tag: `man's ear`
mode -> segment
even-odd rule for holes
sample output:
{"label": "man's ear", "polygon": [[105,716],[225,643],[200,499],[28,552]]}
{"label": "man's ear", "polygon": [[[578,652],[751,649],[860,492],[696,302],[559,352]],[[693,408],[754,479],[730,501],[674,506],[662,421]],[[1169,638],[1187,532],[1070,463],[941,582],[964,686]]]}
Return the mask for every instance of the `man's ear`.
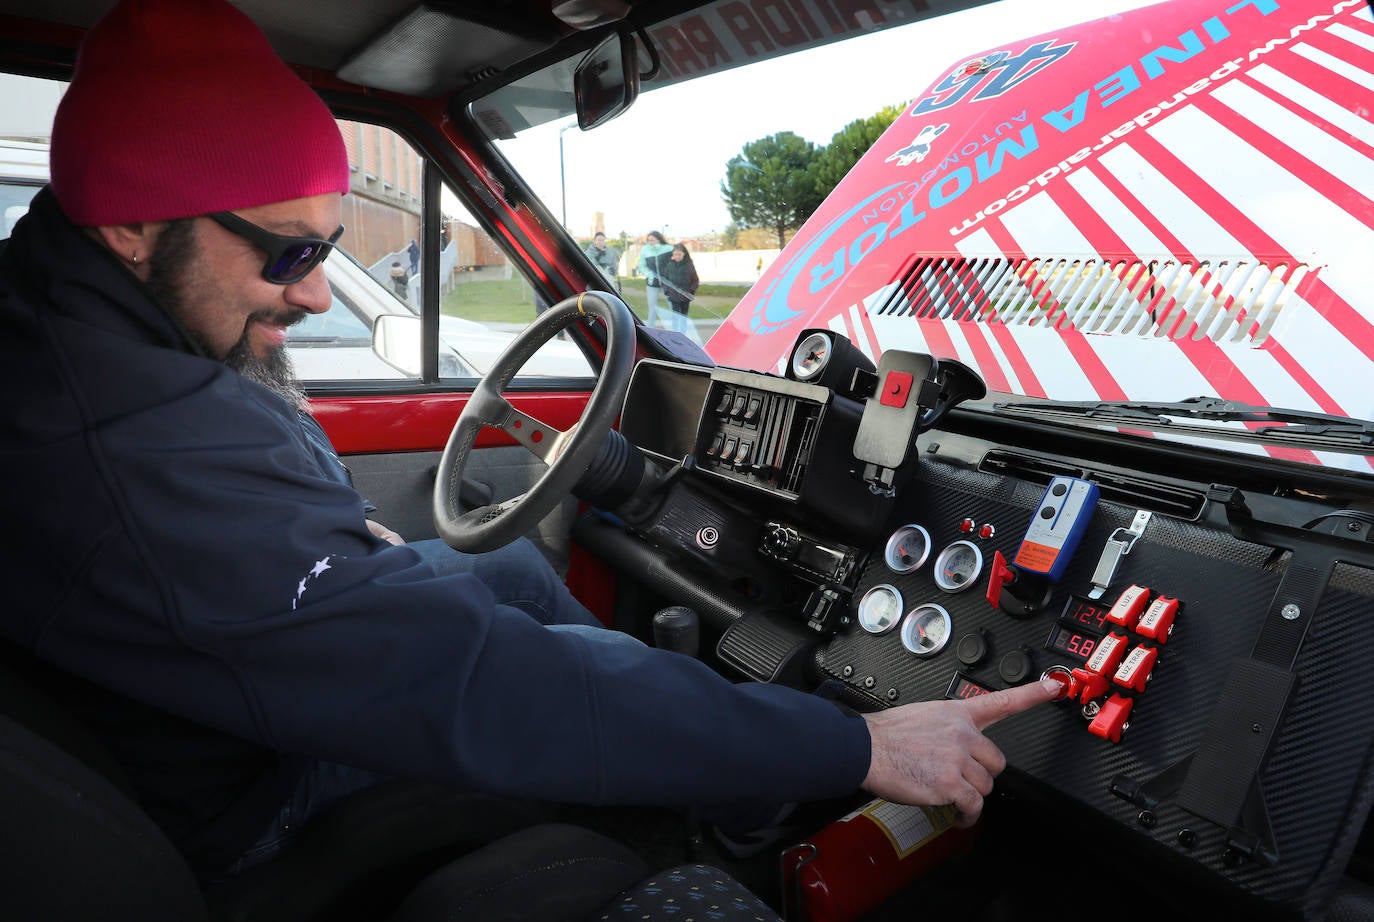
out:
{"label": "man's ear", "polygon": [[162,222],[140,222],[126,224],[102,226],[93,229],[99,240],[135,273],[141,278],[147,278],[147,263],[155,247],[161,231],[166,225]]}

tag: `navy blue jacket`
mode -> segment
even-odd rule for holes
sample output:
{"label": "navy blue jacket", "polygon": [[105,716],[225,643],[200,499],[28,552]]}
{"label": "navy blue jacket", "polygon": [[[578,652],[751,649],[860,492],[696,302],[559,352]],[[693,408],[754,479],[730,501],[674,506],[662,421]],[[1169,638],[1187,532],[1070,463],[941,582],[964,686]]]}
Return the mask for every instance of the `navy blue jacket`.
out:
{"label": "navy blue jacket", "polygon": [[597,644],[568,633],[547,631],[523,613],[498,605],[474,576],[436,577],[411,549],[389,545],[368,533],[362,497],[325,467],[292,406],[204,355],[112,254],[69,224],[45,189],[0,256],[0,476],[10,494],[0,573],[12,599],[0,616],[0,631],[48,662],[146,710],[136,721],[104,714],[106,701],[89,708],[115,743],[147,808],[184,848],[221,858],[259,833],[307,756],[469,789],[562,802],[684,805],[816,799],[854,791],[869,767],[869,738],[863,721],[816,697],[774,685],[730,683],[693,658],[648,648]]}

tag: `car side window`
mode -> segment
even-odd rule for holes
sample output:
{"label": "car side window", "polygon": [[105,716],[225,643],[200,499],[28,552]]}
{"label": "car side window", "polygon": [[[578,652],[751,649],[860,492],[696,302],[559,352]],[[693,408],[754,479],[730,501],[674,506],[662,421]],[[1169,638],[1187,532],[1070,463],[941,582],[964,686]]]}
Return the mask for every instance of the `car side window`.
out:
{"label": "car side window", "polygon": [[[299,375],[307,385],[355,380],[418,379],[420,373],[419,324],[426,272],[423,241],[423,156],[396,132],[377,124],[338,120],[351,166],[350,194],[344,199],[343,220],[345,230],[335,254],[324,263],[334,297],[331,310],[292,328],[288,344]],[[470,380],[484,375],[504,349],[543,307],[531,285],[451,190],[443,188],[439,249],[440,333],[439,376],[447,380]],[[520,377],[592,377],[591,366],[579,347],[563,334],[534,355],[521,370]]]}
{"label": "car side window", "polygon": [[[548,307],[517,267],[478,223],[451,189],[443,188],[440,266],[441,317],[440,332],[442,343],[479,374],[485,374],[510,341]],[[517,378],[589,378],[595,375],[585,355],[565,332],[548,342],[525,363]],[[445,365],[441,355],[440,370],[442,375]]]}
{"label": "car side window", "polygon": [[[287,347],[300,381],[306,385],[419,381],[419,328],[425,267],[423,255],[423,158],[403,137],[383,125],[337,120],[350,163],[350,194],[343,198],[343,234],[334,253],[323,264],[333,297],[330,311],[312,316],[289,330]],[[462,381],[481,377],[519,331],[543,308],[528,282],[450,190],[444,189],[440,248],[441,338],[438,368],[442,379]],[[66,85],[60,81],[0,74],[0,214],[5,238],[27,210],[30,199],[48,181],[48,150],[52,120]],[[530,359],[520,376],[589,378],[593,372],[584,354],[563,334]],[[396,318],[382,325],[387,337],[377,336],[379,318]]]}

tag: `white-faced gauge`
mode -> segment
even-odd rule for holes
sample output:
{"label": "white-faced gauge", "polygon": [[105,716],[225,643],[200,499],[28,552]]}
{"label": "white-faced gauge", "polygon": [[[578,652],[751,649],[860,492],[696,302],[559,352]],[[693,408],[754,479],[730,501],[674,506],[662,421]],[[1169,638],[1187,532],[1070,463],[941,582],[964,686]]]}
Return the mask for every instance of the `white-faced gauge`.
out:
{"label": "white-faced gauge", "polygon": [[951,543],[943,549],[937,557],[934,564],[934,579],[938,587],[947,592],[957,592],[967,589],[977,581],[983,566],[983,557],[979,548],[968,540],[960,540]]}
{"label": "white-faced gauge", "polygon": [[884,559],[889,569],[897,573],[910,573],[921,567],[929,555],[931,544],[928,532],[921,525],[909,524],[897,529],[890,537],[886,545]]}
{"label": "white-faced gauge", "polygon": [[901,595],[894,587],[888,584],[880,584],[868,590],[860,599],[857,614],[858,622],[863,629],[874,634],[881,634],[892,628],[898,621],[901,616],[904,605]]}
{"label": "white-faced gauge", "polygon": [[952,624],[950,616],[944,608],[935,604],[924,604],[916,608],[906,615],[901,625],[900,634],[903,645],[909,651],[918,656],[931,656],[944,648],[952,632]]}
{"label": "white-faced gauge", "polygon": [[818,377],[825,368],[831,357],[831,341],[823,332],[816,332],[809,335],[797,345],[792,358],[792,370],[797,380],[809,381]]}

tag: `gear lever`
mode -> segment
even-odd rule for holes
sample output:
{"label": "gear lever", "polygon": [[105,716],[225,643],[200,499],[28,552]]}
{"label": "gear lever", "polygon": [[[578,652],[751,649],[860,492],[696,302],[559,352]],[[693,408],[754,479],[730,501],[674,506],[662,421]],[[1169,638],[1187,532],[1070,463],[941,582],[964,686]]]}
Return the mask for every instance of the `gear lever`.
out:
{"label": "gear lever", "polygon": [[[698,614],[692,609],[686,606],[677,605],[664,608],[656,613],[652,623],[654,647],[696,658],[699,650],[700,622]],[[702,824],[697,807],[689,807],[683,816],[684,828],[684,853],[688,863],[698,863],[704,860],[704,837]]]}
{"label": "gear lever", "polygon": [[664,608],[655,614],[652,625],[654,646],[696,658],[699,650],[700,622],[698,614],[692,609],[686,606],[677,605]]}

